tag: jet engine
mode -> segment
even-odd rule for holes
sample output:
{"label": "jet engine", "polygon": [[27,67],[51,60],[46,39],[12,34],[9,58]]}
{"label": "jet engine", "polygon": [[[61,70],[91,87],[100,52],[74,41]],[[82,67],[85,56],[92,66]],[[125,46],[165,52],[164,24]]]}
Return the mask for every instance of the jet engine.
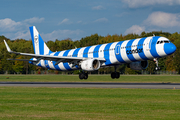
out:
{"label": "jet engine", "polygon": [[82,61],[81,65],[81,69],[87,71],[91,71],[98,70],[100,67],[100,61],[96,59],[89,59]]}
{"label": "jet engine", "polygon": [[128,63],[128,67],[134,70],[143,70],[147,68],[148,66],[148,61],[136,61],[138,62],[133,62],[129,64]]}

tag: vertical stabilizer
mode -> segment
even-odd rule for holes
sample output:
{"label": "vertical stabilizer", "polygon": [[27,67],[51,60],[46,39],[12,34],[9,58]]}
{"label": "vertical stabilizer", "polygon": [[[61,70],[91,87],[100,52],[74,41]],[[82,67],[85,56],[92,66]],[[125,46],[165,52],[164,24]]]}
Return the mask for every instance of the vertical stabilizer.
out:
{"label": "vertical stabilizer", "polygon": [[29,27],[32,40],[34,50],[35,54],[44,55],[52,53],[51,52],[44,41],[43,40],[40,35],[35,26],[31,26],[33,27]]}

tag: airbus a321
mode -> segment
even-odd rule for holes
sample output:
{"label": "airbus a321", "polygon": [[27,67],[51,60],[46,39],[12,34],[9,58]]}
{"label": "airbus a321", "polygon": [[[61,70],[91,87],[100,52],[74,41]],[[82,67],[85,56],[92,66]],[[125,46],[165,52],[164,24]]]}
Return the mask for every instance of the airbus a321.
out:
{"label": "airbus a321", "polygon": [[[30,56],[33,58],[27,61],[31,64],[45,68],[54,70],[65,71],[80,70],[79,77],[81,79],[88,79],[88,71],[95,71],[102,67],[114,66],[115,71],[110,74],[112,79],[120,77],[120,73],[116,72],[116,66],[123,64],[127,64],[131,69],[138,70],[142,70],[148,67],[148,60],[156,60],[156,70],[161,69],[158,65],[158,58],[165,57],[172,54],[176,51],[176,46],[168,39],[164,37],[156,36],[141,38],[110,43],[96,45],[85,47],[55,52],[53,52],[48,48],[46,44],[41,37],[35,26],[31,26],[33,27],[29,27],[33,45],[34,50],[34,54],[27,53],[23,53],[12,51],[4,39],[4,42],[8,51],[8,52],[21,55]],[[21,59],[13,59],[16,60],[23,60]]]}

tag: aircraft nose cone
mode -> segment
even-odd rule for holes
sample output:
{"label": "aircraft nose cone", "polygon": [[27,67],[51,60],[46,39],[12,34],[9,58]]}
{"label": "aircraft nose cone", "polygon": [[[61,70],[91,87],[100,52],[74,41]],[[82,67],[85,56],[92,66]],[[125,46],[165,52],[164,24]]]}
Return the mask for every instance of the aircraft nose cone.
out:
{"label": "aircraft nose cone", "polygon": [[167,55],[173,54],[176,50],[176,46],[172,43],[169,43],[164,45],[164,50]]}

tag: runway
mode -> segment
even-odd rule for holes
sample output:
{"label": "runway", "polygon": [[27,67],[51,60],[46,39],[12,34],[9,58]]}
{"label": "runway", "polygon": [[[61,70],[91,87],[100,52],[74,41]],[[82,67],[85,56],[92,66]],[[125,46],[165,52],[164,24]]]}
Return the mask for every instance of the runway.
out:
{"label": "runway", "polygon": [[133,88],[150,89],[180,89],[180,83],[121,83],[99,82],[0,82],[0,87],[3,86],[12,86],[17,87],[15,86],[28,87],[58,87],[75,88]]}

